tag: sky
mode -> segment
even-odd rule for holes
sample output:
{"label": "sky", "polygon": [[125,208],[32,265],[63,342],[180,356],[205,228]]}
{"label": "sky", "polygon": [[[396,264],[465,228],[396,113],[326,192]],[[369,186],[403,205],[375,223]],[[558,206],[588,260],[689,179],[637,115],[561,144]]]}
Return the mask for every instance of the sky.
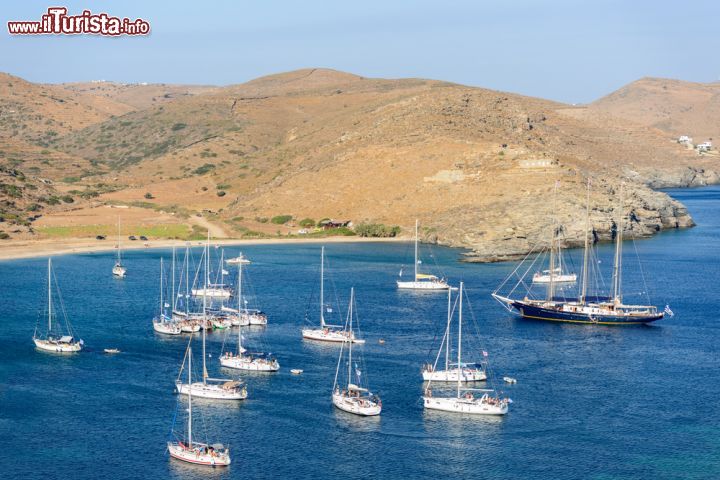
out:
{"label": "sky", "polygon": [[[642,77],[663,77],[702,82],[720,82],[720,36],[717,26],[720,15],[720,0],[687,0],[683,2],[660,0],[507,0],[441,1],[409,0],[313,1],[309,0],[161,1],[47,1],[27,0],[1,3],[0,70],[36,82],[54,83],[103,79],[129,83],[136,82],[220,85],[241,83],[263,75],[311,67],[327,67],[368,77],[396,78],[413,77],[436,79],[573,103],[588,103]],[[120,17],[143,18],[151,24],[151,35],[140,37],[54,36],[10,36],[6,21],[39,20],[50,6],[67,6],[70,14],[80,14],[84,9]]]}

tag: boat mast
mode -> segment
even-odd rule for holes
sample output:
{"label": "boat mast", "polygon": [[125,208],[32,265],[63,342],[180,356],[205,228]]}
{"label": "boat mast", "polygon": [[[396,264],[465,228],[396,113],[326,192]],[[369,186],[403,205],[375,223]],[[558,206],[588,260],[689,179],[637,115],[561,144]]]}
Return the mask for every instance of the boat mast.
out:
{"label": "boat mast", "polygon": [[414,256],[414,281],[417,282],[418,270],[418,221],[416,218],[415,225],[415,233]]}
{"label": "boat mast", "polygon": [[117,261],[118,265],[121,265],[121,246],[120,241],[121,243],[120,223],[120,216],[118,216],[118,235],[117,256]]}
{"label": "boat mast", "polygon": [[446,339],[445,366],[445,370],[447,373],[449,366],[450,344],[450,338],[451,316],[451,293],[452,289],[448,288],[448,309],[447,314]]}
{"label": "boat mast", "polygon": [[348,314],[349,316],[349,333],[348,357],[348,390],[351,383],[352,359],[352,331],[353,315],[354,293],[354,287],[351,287],[351,292],[349,310]]}
{"label": "boat mast", "polygon": [[589,250],[589,216],[590,194],[590,189],[591,183],[588,177],[587,186],[586,214],[585,223],[584,254],[583,257],[582,283],[580,299],[580,303],[584,305],[586,303],[587,285]]}
{"label": "boat mast", "polygon": [[161,258],[160,261],[160,315],[160,320],[162,323],[163,319],[163,275],[164,271],[163,264],[163,258]]}
{"label": "boat mast", "polygon": [[176,295],[175,287],[176,289],[175,280],[176,258],[176,248],[173,244],[172,253],[172,286],[171,288],[172,300],[170,304],[171,311],[170,314],[170,318],[172,318],[172,311],[175,309]]}
{"label": "boat mast", "polygon": [[188,357],[188,447],[192,449],[192,380],[191,376],[192,368],[192,349],[189,344]]}
{"label": "boat mast", "polygon": [[240,316],[242,297],[242,261],[238,265],[238,295],[237,312],[239,324],[238,327],[238,356],[240,356],[242,352],[242,344],[241,325]]}
{"label": "boat mast", "polygon": [[186,245],[185,260],[185,286],[186,286],[184,302],[185,310],[185,320],[189,320],[189,255],[190,249],[189,251],[189,246]]}
{"label": "boat mast", "polygon": [[623,220],[623,185],[621,182],[620,191],[620,207],[618,213],[616,232],[616,246],[613,279],[613,299],[616,306],[622,303],[621,292],[622,257]]}
{"label": "boat mast", "polygon": [[320,271],[321,273],[320,296],[320,320],[321,328],[325,328],[324,313],[324,245],[321,248],[321,267]]}
{"label": "boat mast", "polygon": [[207,307],[206,303],[208,286],[209,270],[209,248],[210,234],[208,228],[207,240],[205,250],[205,265],[206,269],[205,282],[203,292],[203,305],[202,314],[203,324],[202,347],[202,357],[203,355],[202,370],[203,384],[206,384],[207,373],[206,366],[206,332],[208,324],[206,311]]}
{"label": "boat mast", "polygon": [[48,337],[50,336],[52,327],[52,301],[51,278],[51,258],[48,258]]}
{"label": "boat mast", "polygon": [[462,340],[462,314],[463,294],[463,290],[464,282],[460,282],[459,289],[459,295],[460,297],[459,301],[458,332],[458,345],[457,386],[457,398],[460,398],[461,382],[462,364],[461,360]]}
{"label": "boat mast", "polygon": [[556,181],[554,186],[553,203],[552,212],[553,210],[553,216],[550,249],[550,260],[549,271],[550,279],[548,291],[548,301],[552,301],[555,293],[555,254],[556,246],[557,224],[557,210],[556,206],[557,200],[557,192],[558,182]]}

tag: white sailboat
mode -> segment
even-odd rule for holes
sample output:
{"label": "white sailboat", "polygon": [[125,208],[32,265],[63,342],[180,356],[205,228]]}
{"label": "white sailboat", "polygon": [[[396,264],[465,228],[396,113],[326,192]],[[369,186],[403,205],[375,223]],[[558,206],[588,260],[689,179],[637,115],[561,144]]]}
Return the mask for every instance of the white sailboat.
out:
{"label": "white sailboat", "polygon": [[[179,376],[176,382],[176,388],[178,393],[187,395],[191,394],[198,397],[221,400],[242,400],[247,398],[247,388],[242,382],[230,379],[214,378],[209,378],[206,367],[206,334],[207,328],[202,328],[202,381],[188,384],[183,384]],[[204,325],[207,325],[207,295],[203,295],[203,318],[206,319]],[[208,262],[209,240],[206,246],[206,252],[205,261]]]}
{"label": "white sailboat", "polygon": [[[242,328],[238,325],[238,347],[237,354],[233,354],[230,350],[220,357],[221,365],[230,368],[250,371],[267,372],[274,372],[280,369],[279,363],[275,357],[270,354],[259,352],[248,352],[242,345],[243,341]],[[242,300],[241,291],[242,293],[242,263],[237,263],[238,267],[238,312],[241,312],[240,304]],[[242,316],[242,313],[237,314]]]}
{"label": "white sailboat", "polygon": [[239,256],[226,260],[226,263],[230,265],[243,264],[249,264],[252,262],[244,256],[242,252],[241,253],[240,251]]}
{"label": "white sailboat", "polygon": [[321,273],[320,292],[320,328],[302,328],[302,334],[303,338],[313,340],[332,342],[343,342],[364,343],[366,340],[356,338],[353,332],[344,330],[341,325],[331,325],[326,323],[324,316],[326,306],[324,303],[324,245],[321,249],[321,264],[320,269]]}
{"label": "white sailboat", "polygon": [[[196,297],[205,296],[211,298],[219,298],[223,299],[232,297],[232,289],[223,283],[223,262],[222,257],[220,260],[220,283],[210,283],[210,277],[209,258],[206,258],[205,267],[205,280],[203,288],[193,288],[191,291],[192,295]],[[205,252],[205,256],[209,257],[210,253],[209,247]],[[208,232],[208,234],[208,244],[210,237]]]}
{"label": "white sailboat", "polygon": [[[370,392],[368,388],[362,386],[366,382],[356,362],[353,366],[353,342],[347,342],[347,375],[345,385],[341,386],[339,380],[341,364],[344,358],[345,344],[341,345],[332,393],[332,402],[335,407],[346,412],[362,416],[375,416],[380,414],[382,409],[382,402],[378,396]],[[354,294],[354,289],[352,287],[345,330],[351,334],[353,330],[354,305],[355,301]]]}
{"label": "white sailboat", "polygon": [[[182,333],[192,333],[199,332],[201,328],[202,314],[194,314],[189,311],[190,296],[189,277],[190,251],[189,246],[186,246],[184,261],[184,272],[181,276],[180,282],[185,284],[185,289],[184,293],[174,297],[173,302],[172,315],[172,319],[179,323]],[[179,310],[177,304],[177,298],[183,298],[183,302],[184,310]]]}
{"label": "white sailboat", "polygon": [[[415,225],[414,258],[414,276],[412,281],[397,280],[397,287],[400,289],[427,290],[445,290],[451,288],[445,279],[429,274],[419,273],[418,266],[420,260],[418,256],[418,220],[416,220]],[[399,275],[402,278],[402,269]]]}
{"label": "white sailboat", "polygon": [[[161,257],[160,262],[160,307],[158,315],[153,320],[153,330],[159,333],[170,335],[178,335],[182,333],[181,325],[171,317],[166,314],[166,305],[164,299],[163,278],[164,274],[163,261]],[[174,264],[173,266],[173,277],[174,275]],[[174,251],[173,253],[173,261],[174,259]],[[174,285],[174,280],[172,282]]]}
{"label": "white sailboat", "polygon": [[232,326],[267,325],[268,321],[267,315],[262,310],[248,308],[248,301],[243,298],[242,290],[243,284],[242,268],[243,263],[236,263],[238,266],[238,282],[237,289],[235,294],[237,302],[237,309],[221,305],[221,311],[227,315],[231,322]]}
{"label": "white sailboat", "polygon": [[457,387],[455,396],[434,396],[431,387],[432,381],[428,382],[423,397],[424,408],[449,412],[479,415],[503,415],[507,413],[510,400],[506,398],[499,398],[494,389],[463,388],[461,370],[463,365],[462,358],[462,326],[463,282],[460,282],[458,309],[459,320],[458,325],[458,343],[456,368],[458,372],[456,376]]}
{"label": "white sailboat", "polygon": [[[48,272],[47,287],[48,291],[47,326],[47,331],[44,336],[38,335],[38,328],[37,325],[33,337],[34,343],[38,349],[45,351],[57,353],[74,353],[82,350],[83,344],[82,340],[75,341],[72,329],[63,307],[62,300],[60,303],[61,312],[65,321],[65,330],[58,333],[53,331],[53,316],[57,317],[57,311],[53,310],[52,291],[52,280],[54,277],[52,271],[52,262],[50,258],[48,260]],[[60,322],[56,320],[55,324],[56,328],[55,330],[62,329]],[[61,295],[58,288],[58,296]]]}
{"label": "white sailboat", "polygon": [[192,423],[193,418],[192,403],[193,392],[192,385],[192,352],[191,345],[189,342],[186,356],[188,363],[188,415],[187,426],[184,438],[178,441],[174,441],[168,442],[167,447],[169,453],[171,457],[187,462],[200,465],[215,466],[228,466],[231,462],[229,448],[221,444],[211,444],[198,442],[193,440]]}
{"label": "white sailboat", "polygon": [[[533,283],[540,284],[569,283],[574,283],[577,279],[577,275],[572,272],[567,272],[564,267],[561,243],[558,234],[560,227],[555,216],[552,223],[552,231],[550,243],[550,255],[549,268],[535,273],[532,278]],[[558,183],[557,181],[554,188],[553,207],[553,212],[557,211],[556,203]]]}
{"label": "white sailboat", "polygon": [[122,264],[121,255],[121,244],[120,223],[120,219],[118,216],[118,239],[116,257],[116,261],[112,271],[113,276],[119,278],[125,278],[127,270]]}
{"label": "white sailboat", "polygon": [[[427,364],[423,366],[422,375],[424,381],[445,382],[473,382],[486,380],[487,376],[485,370],[481,364],[475,363],[464,363],[459,365],[457,362],[451,362],[450,355],[452,349],[451,338],[452,311],[451,304],[452,290],[448,289],[448,303],[447,322],[445,331],[440,348],[433,364]],[[458,348],[460,348],[462,324],[462,316],[458,315]],[[444,367],[438,370],[438,363],[444,350]]]}

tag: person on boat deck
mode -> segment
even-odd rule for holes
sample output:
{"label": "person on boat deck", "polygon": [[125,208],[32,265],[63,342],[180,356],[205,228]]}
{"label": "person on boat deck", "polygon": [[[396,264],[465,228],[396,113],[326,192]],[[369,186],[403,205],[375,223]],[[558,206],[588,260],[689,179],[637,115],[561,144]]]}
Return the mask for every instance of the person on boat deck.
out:
{"label": "person on boat deck", "polygon": [[426,393],[426,394],[428,397],[432,397],[432,390],[430,389],[428,389]]}

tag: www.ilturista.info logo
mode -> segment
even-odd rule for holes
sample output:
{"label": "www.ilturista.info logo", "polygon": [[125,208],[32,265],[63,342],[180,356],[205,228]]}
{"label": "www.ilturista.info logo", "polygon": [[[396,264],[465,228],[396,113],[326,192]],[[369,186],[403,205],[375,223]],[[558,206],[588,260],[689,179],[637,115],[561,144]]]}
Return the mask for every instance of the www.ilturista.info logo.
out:
{"label": "www.ilturista.info logo", "polygon": [[69,34],[67,35],[87,34],[112,36],[131,35],[147,35],[150,31],[150,23],[140,18],[133,20],[111,16],[105,13],[94,14],[89,10],[84,10],[81,15],[67,16],[67,7],[50,7],[42,17],[40,21],[7,21],[8,32],[13,35]]}

